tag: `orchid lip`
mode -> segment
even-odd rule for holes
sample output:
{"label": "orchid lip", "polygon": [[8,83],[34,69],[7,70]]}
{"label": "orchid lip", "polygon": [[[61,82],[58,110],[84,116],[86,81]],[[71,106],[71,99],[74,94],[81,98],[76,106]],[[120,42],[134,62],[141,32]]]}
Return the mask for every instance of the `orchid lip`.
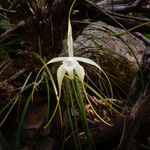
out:
{"label": "orchid lip", "polygon": [[62,62],[68,66],[68,67],[73,66],[74,62],[74,59],[70,58],[68,58],[66,59]]}

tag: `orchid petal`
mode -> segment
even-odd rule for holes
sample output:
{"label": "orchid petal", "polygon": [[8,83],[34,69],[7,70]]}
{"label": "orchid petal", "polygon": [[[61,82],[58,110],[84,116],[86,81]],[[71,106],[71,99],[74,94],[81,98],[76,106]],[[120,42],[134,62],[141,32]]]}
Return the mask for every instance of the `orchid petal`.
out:
{"label": "orchid petal", "polygon": [[79,65],[75,67],[75,70],[78,76],[82,82],[83,82],[85,74],[84,68],[80,65]]}
{"label": "orchid petal", "polygon": [[67,67],[65,68],[68,74],[71,78],[72,80],[74,77],[73,72],[74,68],[72,67]]}
{"label": "orchid petal", "polygon": [[78,62],[73,58],[75,57],[68,57],[68,58],[63,60],[63,66],[71,78],[73,79],[73,71],[76,65],[78,65]]}
{"label": "orchid petal", "polygon": [[57,72],[57,78],[59,90],[59,95],[61,92],[62,82],[66,72],[66,70],[63,66],[62,64],[58,69]]}
{"label": "orchid petal", "polygon": [[68,58],[69,57],[57,57],[55,58],[54,58],[47,62],[47,64],[53,63],[57,62],[62,61]]}
{"label": "orchid petal", "polygon": [[79,57],[75,57],[73,58],[81,62],[83,62],[89,64],[90,64],[96,67],[102,71],[103,71],[99,65],[92,60],[87,58]]}
{"label": "orchid petal", "polygon": [[67,39],[68,49],[69,57],[73,57],[73,44],[72,33],[72,29],[70,20],[69,18],[68,25],[68,35]]}
{"label": "orchid petal", "polygon": [[72,28],[70,18],[72,9],[76,1],[77,0],[74,0],[71,6],[69,11],[68,24],[68,35],[67,39],[68,49],[69,57],[73,57],[74,52],[73,51],[73,43],[72,32]]}

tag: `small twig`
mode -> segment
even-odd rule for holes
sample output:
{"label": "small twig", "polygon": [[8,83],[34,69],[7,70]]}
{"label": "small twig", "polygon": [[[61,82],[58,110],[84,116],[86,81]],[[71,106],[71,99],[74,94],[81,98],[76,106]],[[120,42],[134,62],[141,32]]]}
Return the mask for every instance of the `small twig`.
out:
{"label": "small twig", "polygon": [[23,20],[21,20],[17,25],[11,28],[10,28],[0,35],[0,38],[2,38],[9,34],[10,33],[18,28],[18,27],[23,26],[25,25],[25,21]]}
{"label": "small twig", "polygon": [[139,6],[142,7],[140,5],[145,1],[143,0],[136,0],[135,2],[130,5],[129,4],[123,5],[113,5],[108,8],[109,11],[118,12],[122,13],[130,11],[135,9],[139,7]]}
{"label": "small twig", "polygon": [[109,3],[109,0],[104,0],[97,3],[98,6],[102,6],[107,7]]}
{"label": "small twig", "polygon": [[139,8],[139,12],[143,13],[147,14],[145,13],[149,14],[150,12],[150,8],[145,6],[141,6],[143,7],[140,9]]}
{"label": "small twig", "polygon": [[23,69],[19,71],[14,75],[8,79],[4,80],[5,81],[0,82],[0,84],[6,82],[10,82],[14,80],[19,76],[25,72],[25,69]]}
{"label": "small twig", "polygon": [[17,102],[17,101],[19,97],[14,101],[14,102],[7,113],[3,119],[0,124],[0,128],[6,120],[9,115]]}
{"label": "small twig", "polygon": [[2,11],[10,13],[16,13],[16,11],[14,10],[7,9],[0,7],[0,11]]}
{"label": "small twig", "polygon": [[6,80],[8,80],[10,82],[14,80],[19,76],[23,74],[25,71],[25,69],[23,69],[19,71],[14,75],[10,78]]}
{"label": "small twig", "polygon": [[90,6],[90,7],[94,9],[91,9],[99,13],[105,17],[106,17],[110,20],[114,22],[113,23],[117,24],[118,26],[124,29],[125,29],[125,27],[113,17],[109,14],[109,12],[104,10],[97,5],[91,2],[92,1],[85,0],[85,4]]}
{"label": "small twig", "polygon": [[150,21],[150,19],[148,18],[142,17],[138,17],[126,15],[113,12],[108,12],[114,16],[126,19],[129,19],[127,20],[131,19],[135,21],[146,22]]}
{"label": "small twig", "polygon": [[145,44],[150,46],[150,40],[140,33],[138,32],[134,32],[133,34],[144,42]]}

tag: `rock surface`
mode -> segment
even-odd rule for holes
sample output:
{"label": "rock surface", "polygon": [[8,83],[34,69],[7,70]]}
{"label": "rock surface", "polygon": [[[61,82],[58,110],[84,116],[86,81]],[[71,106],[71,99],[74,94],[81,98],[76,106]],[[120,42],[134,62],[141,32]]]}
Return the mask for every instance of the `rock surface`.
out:
{"label": "rock surface", "polygon": [[[103,69],[110,79],[114,83],[118,86],[124,91],[128,92],[129,89],[138,69],[141,62],[143,53],[145,49],[145,47],[144,43],[133,35],[131,33],[127,34],[127,32],[118,28],[113,27],[104,23],[100,21],[92,23],[90,23],[74,41],[74,46],[75,56],[90,58],[91,59],[98,63],[102,69]],[[101,86],[101,73],[94,67],[90,65],[85,65],[86,70],[88,75],[93,82],[99,87]],[[82,22],[86,23],[90,22],[84,21]],[[119,93],[118,89],[117,87],[117,93]],[[65,54],[66,57],[69,54]],[[65,47],[66,51],[67,47]]]}
{"label": "rock surface", "polygon": [[[85,48],[87,52],[91,50],[98,50],[98,51],[103,53],[107,52],[111,53],[115,53],[126,58],[130,61],[136,62],[135,56],[137,57],[138,61],[141,61],[142,55],[145,48],[145,47],[144,43],[133,35],[131,34],[129,34],[125,31],[118,28],[113,27],[104,23],[100,21],[94,23],[92,23],[87,26],[83,31],[81,35],[80,34],[74,42],[75,43],[74,45],[77,55],[79,50],[82,55]],[[83,50],[83,51],[81,50],[82,48]]]}

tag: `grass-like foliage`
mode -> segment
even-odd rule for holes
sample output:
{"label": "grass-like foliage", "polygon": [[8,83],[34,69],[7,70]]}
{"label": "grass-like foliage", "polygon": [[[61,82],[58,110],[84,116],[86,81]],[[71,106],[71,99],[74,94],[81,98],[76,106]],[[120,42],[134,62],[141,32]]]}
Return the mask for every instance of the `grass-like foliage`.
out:
{"label": "grass-like foliage", "polygon": [[[74,1],[71,7],[69,12],[68,27],[68,38],[67,36],[68,51],[69,57],[60,57],[54,58],[46,63],[42,57],[36,54],[35,54],[38,59],[42,62],[43,66],[38,73],[36,78],[35,81],[32,92],[32,98],[33,100],[35,90],[37,89],[40,84],[41,80],[39,80],[39,77],[43,75],[45,76],[45,80],[47,89],[48,101],[48,114],[49,114],[51,107],[49,106],[50,102],[49,84],[49,80],[52,84],[56,99],[56,105],[50,117],[47,117],[47,121],[45,126],[43,128],[47,128],[50,124],[54,118],[57,112],[59,112],[61,127],[63,131],[63,124],[62,109],[60,101],[61,98],[66,104],[68,115],[68,120],[71,131],[71,134],[73,137],[76,149],[82,149],[80,138],[78,123],[76,113],[75,115],[76,110],[80,115],[80,119],[82,123],[83,128],[86,134],[89,149],[93,149],[94,145],[92,137],[92,133],[90,132],[90,128],[89,128],[87,115],[85,111],[85,100],[87,101],[90,106],[91,109],[98,119],[104,123],[110,126],[112,126],[112,124],[106,121],[97,113],[89,99],[86,90],[85,86],[91,90],[95,95],[101,99],[103,99],[106,104],[113,110],[118,113],[120,113],[114,109],[111,104],[110,104],[99,94],[90,86],[88,84],[84,83],[84,79],[85,73],[84,68],[77,62],[80,61],[89,64],[96,67],[103,73],[107,80],[110,88],[111,94],[112,95],[113,95],[112,88],[109,79],[106,74],[101,68],[100,66],[90,59],[81,57],[74,57],[73,45],[72,32],[70,17],[73,5],[74,5],[75,1]],[[47,65],[61,61],[62,61],[62,65],[58,68],[57,73],[57,75],[58,87],[52,75],[50,67]],[[63,84],[63,80],[65,76],[66,72],[68,74],[68,78],[65,79],[65,84]],[[62,97],[62,86],[66,86],[63,89],[64,97]]]}
{"label": "grass-like foliage", "polygon": [[[112,98],[113,98],[113,93],[111,84],[109,79],[107,75],[99,65],[92,60],[87,58],[81,57],[75,57],[73,47],[72,28],[70,18],[72,9],[76,1],[74,0],[69,11],[68,24],[68,35],[67,39],[68,51],[68,57],[59,57],[51,59],[47,62],[43,59],[41,55],[35,54],[35,57],[41,62],[43,66],[38,72],[35,78],[34,83],[28,83],[32,73],[29,73],[23,85],[20,90],[9,103],[4,106],[0,111],[0,115],[9,107],[10,107],[8,112],[0,124],[2,125],[22,94],[29,88],[33,87],[32,90],[26,98],[19,123],[16,135],[15,142],[14,146],[17,147],[19,144],[20,136],[23,124],[29,107],[30,103],[34,103],[34,96],[39,87],[44,83],[46,88],[47,96],[47,117],[45,118],[45,122],[44,127],[45,129],[51,124],[55,117],[58,112],[59,114],[60,126],[64,134],[65,132],[64,140],[62,143],[62,149],[65,148],[66,143],[69,139],[73,139],[75,147],[75,149],[79,150],[83,149],[82,139],[79,132],[84,131],[88,145],[87,146],[89,150],[95,149],[94,143],[91,130],[89,126],[87,114],[85,110],[85,103],[87,103],[95,116],[99,121],[109,126],[113,126],[113,124],[109,122],[99,114],[93,105],[89,98],[88,94],[86,90],[87,89],[92,92],[94,96],[103,101],[111,110],[120,115],[123,115],[114,108],[113,109],[112,103],[107,101],[105,96],[103,96],[100,94],[92,87],[88,84],[84,82],[85,72],[84,68],[78,62],[82,62],[97,68],[103,74],[106,79]],[[55,80],[51,71],[51,63],[62,62],[61,66],[57,69],[57,80]],[[64,104],[67,111],[67,123],[64,127],[63,109]],[[50,89],[53,89],[55,97],[51,98]],[[52,104],[55,106],[51,106],[51,101],[53,100]],[[80,126],[78,122],[82,122]],[[77,117],[77,113],[79,114]]]}

